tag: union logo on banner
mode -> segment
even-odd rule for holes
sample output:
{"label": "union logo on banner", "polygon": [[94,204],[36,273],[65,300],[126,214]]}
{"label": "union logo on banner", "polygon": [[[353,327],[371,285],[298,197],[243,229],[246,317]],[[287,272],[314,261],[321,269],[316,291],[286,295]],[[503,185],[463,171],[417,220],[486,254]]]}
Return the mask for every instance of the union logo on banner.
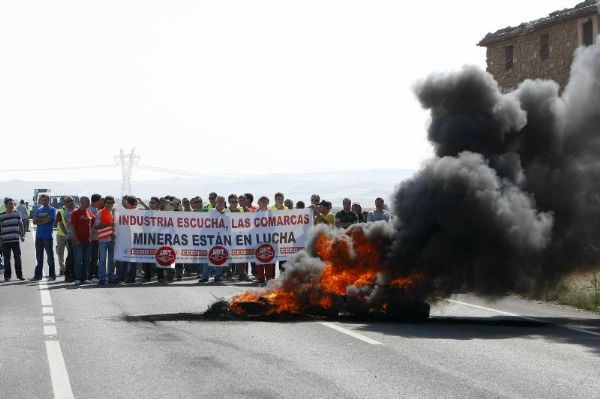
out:
{"label": "union logo on banner", "polygon": [[213,246],[208,252],[208,258],[212,265],[221,266],[227,262],[229,256],[228,252],[226,248],[222,246]]}
{"label": "union logo on banner", "polygon": [[175,263],[176,257],[176,252],[170,246],[164,246],[159,248],[156,252],[155,257],[158,264],[165,267],[171,265]]}
{"label": "union logo on banner", "polygon": [[272,261],[274,259],[275,255],[275,251],[273,247],[269,244],[266,243],[261,245],[256,248],[255,257],[256,255],[257,260],[263,263],[268,263]]}

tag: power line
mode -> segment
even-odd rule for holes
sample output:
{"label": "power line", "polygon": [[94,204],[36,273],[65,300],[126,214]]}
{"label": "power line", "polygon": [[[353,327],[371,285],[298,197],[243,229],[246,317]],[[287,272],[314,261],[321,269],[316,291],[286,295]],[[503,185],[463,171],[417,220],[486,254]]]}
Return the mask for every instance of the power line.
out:
{"label": "power line", "polygon": [[184,170],[176,169],[172,169],[141,164],[137,164],[136,167],[143,170],[153,171],[162,173],[179,175],[205,178],[208,175],[199,173]]}
{"label": "power line", "polygon": [[45,171],[68,170],[88,169],[101,168],[114,167],[117,165],[111,164],[105,164],[103,165],[99,165],[77,166],[53,167],[40,168],[22,169],[16,169],[0,170],[0,173],[23,172]]}

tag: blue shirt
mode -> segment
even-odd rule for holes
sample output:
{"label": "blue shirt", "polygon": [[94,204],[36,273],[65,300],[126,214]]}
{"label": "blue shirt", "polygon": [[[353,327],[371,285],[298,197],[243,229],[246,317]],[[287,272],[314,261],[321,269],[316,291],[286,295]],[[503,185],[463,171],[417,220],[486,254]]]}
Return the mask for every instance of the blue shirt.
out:
{"label": "blue shirt", "polygon": [[42,225],[42,224],[37,225],[36,238],[45,238],[52,239],[53,230],[54,222],[56,214],[56,209],[52,207],[44,207],[42,206],[37,209],[35,213],[34,217],[42,217],[46,215],[51,217],[51,220],[47,223]]}
{"label": "blue shirt", "polygon": [[389,223],[391,216],[386,210],[379,211],[376,209],[368,213],[368,222],[373,222],[383,220]]}
{"label": "blue shirt", "polygon": [[17,207],[17,211],[19,212],[21,219],[26,219],[27,217],[27,213],[26,206],[23,204],[19,204]]}

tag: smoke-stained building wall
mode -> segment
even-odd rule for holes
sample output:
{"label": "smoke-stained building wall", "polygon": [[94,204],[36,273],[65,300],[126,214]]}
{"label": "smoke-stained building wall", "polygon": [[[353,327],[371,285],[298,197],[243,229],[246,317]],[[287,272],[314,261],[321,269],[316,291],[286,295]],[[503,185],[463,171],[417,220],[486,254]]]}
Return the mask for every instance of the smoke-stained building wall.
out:
{"label": "smoke-stained building wall", "polygon": [[486,35],[477,45],[487,48],[487,71],[492,74],[504,92],[511,91],[521,82],[526,79],[548,79],[556,81],[563,89],[568,81],[570,68],[573,61],[575,50],[580,46],[594,44],[600,31],[599,1],[595,0],[578,3],[575,7],[554,12],[547,17],[525,23],[515,27],[508,27]]}

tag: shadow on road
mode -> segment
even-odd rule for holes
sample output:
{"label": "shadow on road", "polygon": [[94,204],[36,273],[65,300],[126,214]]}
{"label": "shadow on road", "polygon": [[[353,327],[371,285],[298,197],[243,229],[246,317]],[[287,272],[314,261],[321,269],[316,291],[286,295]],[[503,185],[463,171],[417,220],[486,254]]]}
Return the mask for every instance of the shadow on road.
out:
{"label": "shadow on road", "polygon": [[421,323],[368,323],[358,327],[357,331],[372,332],[411,339],[448,339],[453,340],[494,339],[507,339],[520,337],[527,338],[540,338],[559,343],[575,344],[588,348],[595,354],[600,355],[600,336],[574,330],[576,328],[600,334],[600,319],[589,319],[583,318],[573,319],[549,317],[536,317],[536,321],[517,317],[503,316],[479,317],[462,317],[434,316]]}
{"label": "shadow on road", "polygon": [[30,281],[26,280],[22,281],[17,280],[13,281],[4,281],[0,283],[0,286],[7,286],[24,285],[30,283]]}
{"label": "shadow on road", "polygon": [[[579,328],[600,334],[600,319],[537,318],[539,321],[507,316],[477,317],[444,317],[434,316],[423,322],[393,322],[363,318],[352,317],[322,318],[316,319],[304,316],[293,318],[265,318],[246,320],[238,318],[232,320],[236,322],[266,322],[289,323],[312,321],[332,321],[362,324],[356,327],[356,331],[376,333],[408,339],[483,340],[509,339],[518,337],[543,339],[555,342],[579,345],[587,348],[596,355],[600,355],[600,337],[579,331],[573,330],[574,324]],[[164,314],[125,315],[118,320],[131,323],[192,322],[233,321],[209,318],[203,313],[162,313]]]}
{"label": "shadow on road", "polygon": [[[72,282],[57,281],[53,282],[47,282],[48,290],[65,289],[104,289],[127,288],[161,287],[193,288],[200,289],[204,286],[210,287],[221,286],[231,286],[252,288],[253,287],[259,287],[263,286],[255,283],[242,283],[218,282],[198,283],[197,279],[193,278],[184,278],[180,281],[173,281],[163,282],[153,281],[149,282],[141,281],[137,281],[134,283],[112,283],[104,285],[99,285],[95,283],[76,285]],[[37,286],[37,283],[30,283],[31,286]]]}

